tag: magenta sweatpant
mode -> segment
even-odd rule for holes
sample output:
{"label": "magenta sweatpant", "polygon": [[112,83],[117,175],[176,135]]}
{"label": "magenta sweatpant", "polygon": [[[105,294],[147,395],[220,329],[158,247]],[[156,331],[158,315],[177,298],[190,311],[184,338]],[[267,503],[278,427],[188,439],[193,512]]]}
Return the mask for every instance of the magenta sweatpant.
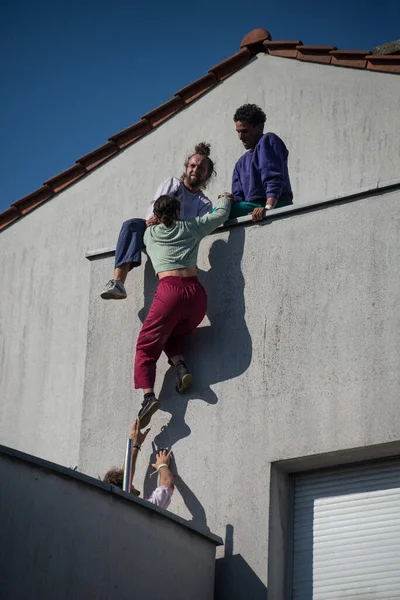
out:
{"label": "magenta sweatpant", "polygon": [[154,388],[157,361],[163,350],[169,358],[183,354],[185,337],[197,328],[204,317],[207,307],[207,298],[205,290],[196,277],[165,277],[160,280],[149,312],[138,337],[134,366],[134,381],[136,389]]}

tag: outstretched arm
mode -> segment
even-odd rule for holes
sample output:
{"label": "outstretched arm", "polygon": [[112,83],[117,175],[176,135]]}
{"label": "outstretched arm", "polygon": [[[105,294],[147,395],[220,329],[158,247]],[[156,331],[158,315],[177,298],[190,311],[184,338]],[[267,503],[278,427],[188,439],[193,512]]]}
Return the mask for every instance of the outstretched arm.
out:
{"label": "outstretched arm", "polygon": [[143,444],[150,430],[150,428],[141,433],[139,419],[138,421],[137,417],[133,423],[129,437],[132,441],[132,478],[130,484],[132,486],[134,477],[137,458],[139,452],[142,444]]}
{"label": "outstretched arm", "polygon": [[149,502],[165,509],[169,506],[174,489],[174,479],[169,468],[170,460],[172,452],[165,449],[161,449],[156,454],[156,462],[151,466],[157,470],[159,478],[158,486],[148,499]]}
{"label": "outstretched arm", "polygon": [[173,450],[162,449],[157,452],[156,457],[156,462],[151,466],[158,471],[159,477],[159,486],[165,486],[174,487],[174,479],[170,470],[169,467],[172,451]]}
{"label": "outstretched arm", "polygon": [[210,233],[226,221],[229,215],[231,203],[233,200],[232,194],[225,193],[218,199],[217,203],[212,212],[202,217],[197,217],[195,221],[200,237],[203,237]]}

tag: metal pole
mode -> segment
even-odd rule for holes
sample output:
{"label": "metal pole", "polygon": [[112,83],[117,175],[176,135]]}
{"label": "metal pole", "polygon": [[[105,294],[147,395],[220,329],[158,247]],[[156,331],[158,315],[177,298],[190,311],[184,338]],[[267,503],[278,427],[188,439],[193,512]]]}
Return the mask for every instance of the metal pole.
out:
{"label": "metal pole", "polygon": [[123,486],[123,490],[129,493],[131,492],[132,472],[132,439],[128,438],[126,446],[125,463],[124,471]]}

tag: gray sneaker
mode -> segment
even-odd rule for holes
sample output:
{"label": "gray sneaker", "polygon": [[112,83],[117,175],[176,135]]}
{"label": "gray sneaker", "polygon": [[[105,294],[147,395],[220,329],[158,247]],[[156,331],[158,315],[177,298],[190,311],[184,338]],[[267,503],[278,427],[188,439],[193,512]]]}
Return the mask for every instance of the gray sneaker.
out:
{"label": "gray sneaker", "polygon": [[101,299],[126,299],[127,295],[125,288],[123,284],[120,280],[115,280],[111,279],[106,285],[104,289],[101,294]]}

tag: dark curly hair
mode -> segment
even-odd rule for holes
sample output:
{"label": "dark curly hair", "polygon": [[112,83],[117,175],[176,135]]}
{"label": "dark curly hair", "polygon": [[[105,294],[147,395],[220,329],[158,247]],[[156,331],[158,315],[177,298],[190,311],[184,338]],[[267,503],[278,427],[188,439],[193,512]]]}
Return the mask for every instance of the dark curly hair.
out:
{"label": "dark curly hair", "polygon": [[120,468],[117,468],[113,467],[106,473],[103,479],[104,484],[105,483],[112,484],[122,489],[123,488],[123,484],[124,470]]}
{"label": "dark curly hair", "polygon": [[258,106],[254,104],[244,104],[236,110],[233,118],[234,122],[241,121],[247,122],[253,126],[253,127],[262,123],[265,123],[266,119],[266,116],[263,110]]}
{"label": "dark curly hair", "polygon": [[184,164],[185,168],[185,172],[180,179],[183,181],[185,176],[186,170],[188,166],[190,159],[195,155],[205,156],[207,158],[208,168],[206,179],[202,187],[204,190],[212,176],[216,176],[215,163],[211,160],[210,156],[210,149],[211,145],[205,142],[201,142],[195,145],[194,152],[189,155],[186,160]]}
{"label": "dark curly hair", "polygon": [[[114,467],[109,469],[105,475],[103,479],[103,483],[111,484],[123,490],[124,469]],[[134,495],[139,496],[141,493],[132,486],[133,489],[131,490]]]}
{"label": "dark curly hair", "polygon": [[177,198],[167,195],[161,195],[156,201],[153,208],[153,212],[159,222],[167,227],[171,227],[175,222],[177,220],[176,215],[177,210],[180,210],[180,202]]}

